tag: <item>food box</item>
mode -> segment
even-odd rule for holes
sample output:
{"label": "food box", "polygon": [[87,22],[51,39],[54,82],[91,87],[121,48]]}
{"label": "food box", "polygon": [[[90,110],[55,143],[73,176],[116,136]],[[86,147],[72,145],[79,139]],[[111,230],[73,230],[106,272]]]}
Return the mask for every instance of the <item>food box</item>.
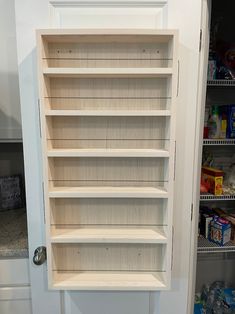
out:
{"label": "food box", "polygon": [[230,241],[231,237],[231,225],[228,220],[224,219],[225,218],[220,218],[217,216],[216,215],[212,221],[211,220],[210,227],[210,235],[209,240],[221,246],[225,245],[226,243]]}
{"label": "food box", "polygon": [[226,220],[230,222],[231,226],[231,240],[235,245],[235,217],[234,210],[232,213],[230,210],[218,208],[213,208],[213,211],[219,216],[226,219]]}
{"label": "food box", "polygon": [[231,226],[231,240],[235,245],[235,218],[231,216],[226,216],[226,219],[230,222]]}
{"label": "food box", "polygon": [[200,234],[207,238],[209,237],[210,223],[212,221],[215,214],[213,210],[211,208],[207,207],[203,206],[205,207],[200,207]]}
{"label": "food box", "polygon": [[209,167],[202,167],[202,178],[205,183],[206,181],[206,183],[208,187],[208,192],[215,195],[222,195],[223,193],[222,184],[223,186],[223,178],[224,174],[221,170]]}
{"label": "food box", "polygon": [[4,210],[22,208],[25,204],[24,199],[24,194],[22,181],[22,177],[19,175],[14,175],[10,176],[0,177],[0,211]]}

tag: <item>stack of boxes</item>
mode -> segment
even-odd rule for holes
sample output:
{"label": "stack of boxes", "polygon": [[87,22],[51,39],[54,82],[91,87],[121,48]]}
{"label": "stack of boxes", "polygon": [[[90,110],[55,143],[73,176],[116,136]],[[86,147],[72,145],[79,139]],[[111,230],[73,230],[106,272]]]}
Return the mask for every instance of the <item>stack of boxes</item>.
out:
{"label": "stack of boxes", "polygon": [[199,233],[203,236],[210,241],[222,246],[231,241],[235,244],[235,214],[230,212],[229,210],[218,208],[201,207],[200,210]]}

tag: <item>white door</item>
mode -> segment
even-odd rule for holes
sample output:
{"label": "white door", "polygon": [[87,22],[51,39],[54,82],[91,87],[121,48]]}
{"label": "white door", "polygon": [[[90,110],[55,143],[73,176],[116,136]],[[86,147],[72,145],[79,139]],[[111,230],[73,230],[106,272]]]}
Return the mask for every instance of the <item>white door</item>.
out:
{"label": "white door", "polygon": [[[96,0],[77,1],[23,0],[15,0],[18,61],[24,148],[27,200],[30,266],[33,314],[121,314],[190,314],[187,308],[188,300],[194,296],[188,295],[191,224],[191,209],[193,185],[193,172],[195,132],[197,107],[197,94],[201,6],[201,2],[197,0],[142,0],[104,1]],[[165,292],[53,292],[47,290],[47,273],[46,264],[39,266],[35,266],[32,261],[34,250],[45,243],[42,179],[41,154],[38,102],[35,29],[48,27],[65,28],[166,28],[179,29],[180,34],[179,65],[179,78],[177,112],[177,133],[176,178],[174,216],[174,242],[172,284],[172,290]]]}

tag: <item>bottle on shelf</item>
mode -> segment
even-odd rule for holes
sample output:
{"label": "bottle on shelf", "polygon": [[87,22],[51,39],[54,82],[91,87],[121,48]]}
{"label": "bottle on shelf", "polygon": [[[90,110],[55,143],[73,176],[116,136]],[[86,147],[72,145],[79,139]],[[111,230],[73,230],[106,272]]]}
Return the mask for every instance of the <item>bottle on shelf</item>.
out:
{"label": "bottle on shelf", "polygon": [[216,139],[220,138],[220,124],[219,111],[219,107],[215,105],[212,107],[211,115],[208,121],[208,137],[211,139]]}

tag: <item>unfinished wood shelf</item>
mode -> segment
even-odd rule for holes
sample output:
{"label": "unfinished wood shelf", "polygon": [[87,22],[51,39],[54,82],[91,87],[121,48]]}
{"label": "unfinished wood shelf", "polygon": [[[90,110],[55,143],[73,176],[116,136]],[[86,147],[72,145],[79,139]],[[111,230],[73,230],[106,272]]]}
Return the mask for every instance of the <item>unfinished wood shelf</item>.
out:
{"label": "unfinished wood shelf", "polygon": [[107,78],[105,77],[117,78],[122,77],[120,78],[131,77],[133,78],[138,77],[166,77],[172,74],[172,68],[46,68],[42,71],[44,75],[50,77],[67,77],[72,78],[70,77],[101,78]]}
{"label": "unfinished wood shelf", "polygon": [[52,150],[48,150],[48,157],[169,157],[169,153],[167,150],[161,149],[50,149]]}
{"label": "unfinished wood shelf", "polygon": [[132,117],[139,116],[162,116],[162,117],[166,116],[166,117],[171,115],[171,114],[170,110],[46,110],[45,113],[46,116],[134,116]]}
{"label": "unfinished wood shelf", "polygon": [[42,141],[46,230],[47,237],[48,283],[50,289],[73,290],[164,290],[170,288],[171,273],[173,197],[175,145],[175,119],[177,84],[177,32],[168,30],[65,30],[41,30],[37,31]]}
{"label": "unfinished wood shelf", "polygon": [[88,198],[86,197],[93,198],[168,198],[168,193],[164,188],[142,187],[111,187],[107,186],[101,187],[88,186],[86,187],[53,187],[48,193],[50,198],[70,198],[68,197],[75,198],[73,197],[80,198]]}
{"label": "unfinished wood shelf", "polygon": [[149,226],[133,227],[122,227],[108,226],[107,227],[101,226],[91,227],[67,226],[54,226],[51,230],[51,239],[52,243],[113,243],[166,243],[167,239],[166,234],[163,227],[153,227]]}
{"label": "unfinished wood shelf", "polygon": [[165,283],[164,275],[160,272],[147,273],[137,272],[110,272],[112,271],[106,272],[65,272],[53,271],[53,279],[55,283],[53,287],[54,289],[63,290],[94,290],[94,286],[98,290],[122,290],[139,291],[162,290],[166,290],[167,287]]}

